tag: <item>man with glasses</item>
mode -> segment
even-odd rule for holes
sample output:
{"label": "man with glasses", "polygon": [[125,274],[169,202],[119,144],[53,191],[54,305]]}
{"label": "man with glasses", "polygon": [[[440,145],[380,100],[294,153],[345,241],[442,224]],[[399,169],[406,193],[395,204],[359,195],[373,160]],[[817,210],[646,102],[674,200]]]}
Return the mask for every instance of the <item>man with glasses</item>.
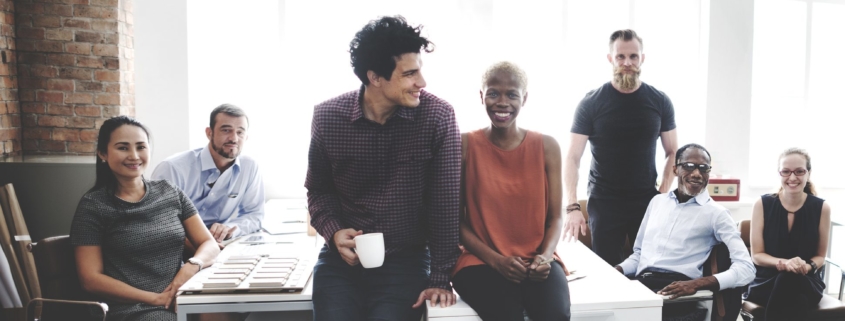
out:
{"label": "man with glasses", "polygon": [[[624,249],[625,239],[632,243],[650,199],[654,196],[669,191],[673,178],[672,169],[677,142],[673,105],[667,95],[639,79],[641,65],[645,59],[642,49],[642,39],[632,30],[618,30],[611,35],[607,58],[613,68],[612,80],[587,94],[577,108],[572,125],[570,146],[564,162],[564,182],[567,200],[564,235],[577,238],[579,233],[586,234],[586,224],[577,198],[578,172],[587,141],[591,143],[592,160],[588,184],[588,209],[593,251],[610,265],[618,264],[627,254]],[[655,161],[657,137],[660,138],[666,159],[659,191],[655,188],[658,176]]]}
{"label": "man with glasses", "polygon": [[[711,199],[706,189],[709,179],[711,158],[709,152],[702,145],[688,144],[679,148],[676,154],[677,163],[673,169],[678,178],[678,188],[671,192],[658,195],[652,198],[639,229],[633,248],[633,254],[616,267],[618,271],[641,282],[659,294],[674,298],[693,294],[699,290],[721,291],[726,289],[743,287],[754,279],[756,271],[749,254],[732,219],[728,210]],[[709,256],[712,248],[720,243],[725,243],[730,257],[730,268],[714,275],[703,277],[703,265]],[[725,302],[726,311],[738,313],[742,298],[735,294],[732,299]],[[736,320],[737,314],[731,318],[726,314],[726,320]]]}

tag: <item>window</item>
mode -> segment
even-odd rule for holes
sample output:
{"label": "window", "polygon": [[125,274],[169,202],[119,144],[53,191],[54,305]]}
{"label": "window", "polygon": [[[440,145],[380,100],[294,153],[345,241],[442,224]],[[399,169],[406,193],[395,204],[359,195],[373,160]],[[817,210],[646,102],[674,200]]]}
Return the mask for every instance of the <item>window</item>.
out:
{"label": "window", "polygon": [[845,129],[836,115],[845,106],[839,94],[845,82],[841,75],[845,73],[845,66],[841,62],[841,54],[845,49],[845,43],[839,40],[838,33],[845,28],[845,1],[839,0],[814,1],[808,0],[755,0],[751,119],[750,182],[756,186],[779,186],[779,176],[775,175],[778,155],[786,148],[797,147],[806,149],[811,155],[814,174],[811,179],[821,188],[845,188],[845,174],[834,166],[845,156],[842,149],[829,143],[845,136]]}
{"label": "window", "polygon": [[[520,126],[556,136],[564,154],[568,148],[570,127],[575,108],[587,92],[610,80],[611,68],[606,60],[608,36],[616,29],[634,28],[644,39],[643,79],[669,95],[675,106],[680,144],[704,141],[703,111],[706,83],[708,0],[671,0],[535,1],[493,0],[420,2],[403,0],[319,1],[251,1],[248,7],[219,0],[209,1],[190,1],[188,6],[190,143],[198,147],[207,143],[202,130],[207,124],[209,110],[226,101],[243,107],[251,117],[250,139],[244,152],[259,160],[266,178],[268,197],[303,197],[312,106],[337,95],[358,88],[360,83],[349,66],[348,44],[355,32],[368,21],[382,15],[403,14],[412,24],[424,24],[424,32],[436,45],[435,53],[424,55],[424,73],[429,86],[427,90],[447,100],[454,106],[461,131],[470,131],[488,125],[479,96],[481,73],[495,61],[511,60],[525,69],[529,76],[529,100],[520,117]],[[587,174],[591,157],[588,149],[582,159],[578,196],[585,197]],[[658,146],[658,172],[662,172],[663,150]]]}

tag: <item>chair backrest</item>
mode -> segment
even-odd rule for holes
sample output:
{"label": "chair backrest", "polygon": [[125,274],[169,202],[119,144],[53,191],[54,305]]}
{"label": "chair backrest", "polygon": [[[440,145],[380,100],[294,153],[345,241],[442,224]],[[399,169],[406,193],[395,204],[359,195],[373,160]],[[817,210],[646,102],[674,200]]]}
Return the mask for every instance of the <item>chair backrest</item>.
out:
{"label": "chair backrest", "polygon": [[750,220],[743,220],[739,223],[740,227],[740,231],[741,237],[745,245],[749,250],[749,254],[750,252]]}
{"label": "chair backrest", "polygon": [[74,249],[70,242],[69,235],[50,237],[42,240],[33,245],[31,251],[34,255],[38,277],[40,280],[43,298],[69,300],[89,300],[93,297],[82,289],[78,277],[74,253]]}

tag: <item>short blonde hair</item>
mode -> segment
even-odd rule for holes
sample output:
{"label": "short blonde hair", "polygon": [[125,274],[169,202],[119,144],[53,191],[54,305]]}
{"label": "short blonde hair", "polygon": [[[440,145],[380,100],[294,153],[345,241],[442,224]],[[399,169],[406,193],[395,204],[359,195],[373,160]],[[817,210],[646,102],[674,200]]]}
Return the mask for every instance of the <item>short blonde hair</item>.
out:
{"label": "short blonde hair", "polygon": [[528,79],[527,75],[524,70],[514,63],[507,61],[502,61],[494,64],[489,67],[485,72],[482,77],[482,89],[486,88],[489,79],[493,77],[497,73],[502,72],[507,73],[515,77],[519,85],[523,92],[527,92]]}

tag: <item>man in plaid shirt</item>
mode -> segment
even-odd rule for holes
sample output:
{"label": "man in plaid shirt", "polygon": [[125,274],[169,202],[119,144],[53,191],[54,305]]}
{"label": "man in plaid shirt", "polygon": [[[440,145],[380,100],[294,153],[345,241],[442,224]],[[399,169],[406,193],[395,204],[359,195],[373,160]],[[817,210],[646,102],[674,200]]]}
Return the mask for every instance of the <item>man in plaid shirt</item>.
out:
{"label": "man in plaid shirt", "polygon": [[[426,84],[421,71],[421,51],[432,52],[432,44],[420,34],[422,26],[412,27],[400,16],[372,20],[358,32],[350,44],[351,62],[355,73],[362,82],[361,88],[330,99],[316,106],[313,115],[308,170],[306,180],[311,223],[326,241],[314,270],[314,320],[419,320],[426,298],[447,307],[456,301],[449,282],[449,275],[459,253],[460,136],[452,106],[443,100],[423,90]],[[355,252],[354,236],[374,232],[384,233],[386,256],[381,268],[363,269]]]}

